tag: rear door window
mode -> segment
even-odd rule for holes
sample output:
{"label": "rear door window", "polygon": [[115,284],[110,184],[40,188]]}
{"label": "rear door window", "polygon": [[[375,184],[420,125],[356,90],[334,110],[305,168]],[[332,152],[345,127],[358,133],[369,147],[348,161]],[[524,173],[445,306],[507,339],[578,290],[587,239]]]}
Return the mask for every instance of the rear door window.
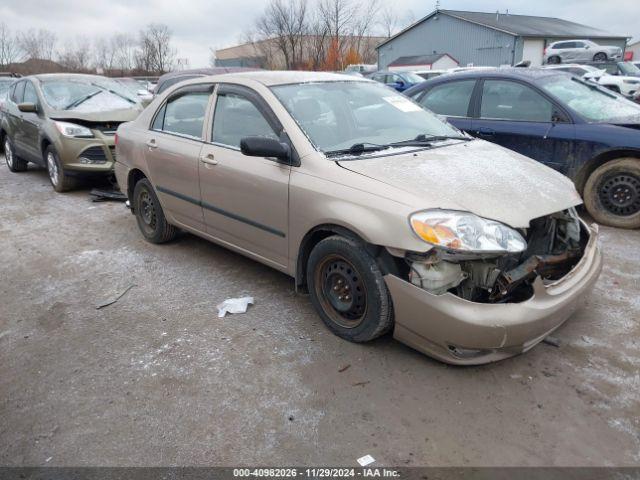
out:
{"label": "rear door window", "polygon": [[483,84],[480,117],[484,119],[492,119],[537,122],[551,122],[553,107],[551,102],[528,86],[515,82],[504,80],[485,80]]}
{"label": "rear door window", "polygon": [[209,100],[210,94],[207,92],[189,92],[170,99],[157,115],[152,126],[153,130],[160,130],[164,132],[201,140],[206,110]]}
{"label": "rear door window", "polygon": [[457,117],[467,117],[469,105],[475,84],[477,80],[465,80],[463,81],[457,81],[436,86],[429,91],[420,101],[421,104],[435,113],[441,115]]}

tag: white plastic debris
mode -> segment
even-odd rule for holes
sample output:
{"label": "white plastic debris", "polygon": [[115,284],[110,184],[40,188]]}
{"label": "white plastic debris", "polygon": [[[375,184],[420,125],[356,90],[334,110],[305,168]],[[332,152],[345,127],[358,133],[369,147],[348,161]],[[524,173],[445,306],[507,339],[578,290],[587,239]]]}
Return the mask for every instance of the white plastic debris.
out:
{"label": "white plastic debris", "polygon": [[245,313],[247,310],[249,304],[254,304],[254,297],[242,297],[240,298],[236,298],[228,299],[217,305],[218,313],[219,318],[225,317],[226,313],[238,314],[236,313]]}
{"label": "white plastic debris", "polygon": [[367,455],[357,459],[357,462],[363,467],[375,462],[375,460],[371,455],[367,454]]}

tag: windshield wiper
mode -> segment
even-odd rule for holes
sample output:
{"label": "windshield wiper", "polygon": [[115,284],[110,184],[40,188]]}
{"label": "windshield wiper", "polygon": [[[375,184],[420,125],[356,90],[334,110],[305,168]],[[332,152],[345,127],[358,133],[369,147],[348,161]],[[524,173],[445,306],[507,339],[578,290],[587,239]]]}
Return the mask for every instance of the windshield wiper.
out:
{"label": "windshield wiper", "polygon": [[364,142],[353,144],[353,145],[347,149],[336,150],[325,152],[326,156],[334,156],[343,154],[358,155],[369,152],[377,151],[386,149],[391,147],[390,145],[386,145]]}
{"label": "windshield wiper", "polygon": [[460,140],[469,141],[472,139],[466,136],[458,135],[429,135],[421,134],[413,139],[397,142],[388,145],[397,146],[418,146],[429,145],[433,142],[448,140]]}
{"label": "windshield wiper", "polygon": [[64,107],[64,110],[68,110],[77,106],[83,103],[93,97],[102,92],[102,90],[98,90],[77,99],[68,105]]}
{"label": "windshield wiper", "polygon": [[592,90],[595,90],[600,92],[610,97],[611,98],[617,99],[618,97],[613,93],[608,92],[605,88],[603,88],[598,84],[582,80],[582,79],[575,77],[571,77],[571,80],[586,86]]}
{"label": "windshield wiper", "polygon": [[125,100],[129,102],[129,103],[136,104],[137,102],[130,98],[114,90],[110,89],[98,84],[92,83],[90,84],[104,90]]}

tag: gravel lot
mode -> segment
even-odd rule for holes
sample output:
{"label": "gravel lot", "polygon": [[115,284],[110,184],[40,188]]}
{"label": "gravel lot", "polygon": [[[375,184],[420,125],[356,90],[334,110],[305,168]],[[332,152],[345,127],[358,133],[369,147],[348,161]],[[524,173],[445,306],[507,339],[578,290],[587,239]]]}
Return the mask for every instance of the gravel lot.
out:
{"label": "gravel lot", "polygon": [[[90,203],[87,190],[57,195],[49,185],[45,171],[32,168],[24,174],[11,174],[2,158],[0,184],[0,465],[122,466],[145,465],[356,465],[357,458],[370,453],[379,465],[639,465],[640,456],[640,232],[602,228],[602,244],[606,257],[604,271],[588,304],[555,334],[561,346],[542,344],[525,355],[483,367],[465,368],[446,366],[387,338],[365,345],[350,344],[329,333],[314,312],[307,297],[295,294],[291,278],[189,234],[168,245],[156,246],[143,241],[133,218],[121,203]],[[224,299],[248,294],[257,301],[246,314],[217,319],[215,305]],[[97,310],[96,306],[132,285],[136,285],[114,305]]]}

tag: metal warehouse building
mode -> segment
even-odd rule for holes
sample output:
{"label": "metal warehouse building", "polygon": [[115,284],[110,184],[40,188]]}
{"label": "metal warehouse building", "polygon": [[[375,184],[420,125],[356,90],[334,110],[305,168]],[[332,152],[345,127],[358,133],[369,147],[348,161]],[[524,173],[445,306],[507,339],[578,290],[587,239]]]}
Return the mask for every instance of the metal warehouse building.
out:
{"label": "metal warehouse building", "polygon": [[613,34],[591,27],[556,18],[519,15],[504,13],[491,13],[445,10],[436,10],[380,44],[377,48],[379,69],[384,70],[399,57],[435,54],[447,54],[458,60],[461,66],[471,65],[486,66],[513,65],[523,60],[530,60],[533,66],[541,65],[545,46],[555,41],[565,39],[589,39],[599,44],[619,46],[624,50],[628,37]]}

